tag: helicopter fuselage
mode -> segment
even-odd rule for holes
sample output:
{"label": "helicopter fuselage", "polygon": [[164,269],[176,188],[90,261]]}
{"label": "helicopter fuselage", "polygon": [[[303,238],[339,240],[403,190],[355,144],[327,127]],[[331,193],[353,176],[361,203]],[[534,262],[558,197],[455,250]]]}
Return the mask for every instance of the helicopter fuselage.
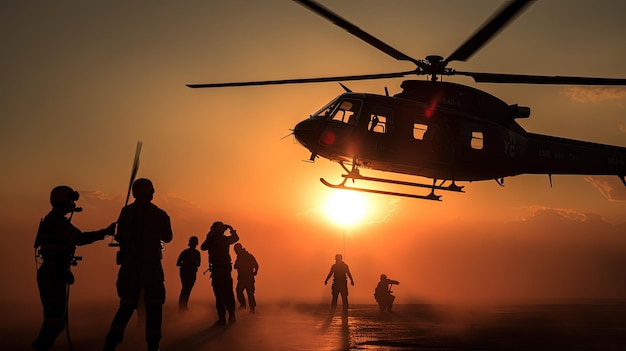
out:
{"label": "helicopter fuselage", "polygon": [[[321,182],[329,187],[432,200],[441,200],[434,190],[462,192],[456,181],[474,181],[496,179],[501,185],[505,177],[526,174],[617,175],[626,187],[626,148],[531,133],[524,130],[515,119],[530,117],[530,108],[507,103],[485,92],[468,86],[440,81],[444,77],[457,75],[470,77],[479,83],[536,84],[598,86],[626,86],[626,78],[612,78],[538,75],[460,71],[447,66],[454,61],[467,61],[528,6],[532,0],[512,0],[502,7],[463,43],[446,58],[438,55],[429,55],[422,59],[415,59],[384,42],[314,0],[295,0],[296,2],[392,58],[414,64],[416,68],[406,71],[356,75],[200,84],[188,84],[192,88],[238,87],[369,80],[419,76],[428,77],[425,81],[409,80],[402,82],[403,91],[393,97],[373,94],[347,92],[339,96],[307,119],[297,124],[293,133],[298,141],[311,152],[310,161],[322,157],[339,163],[346,172],[340,184],[333,184],[321,178]],[[430,189],[430,194],[424,195],[373,188],[354,188],[345,184],[350,179]],[[363,168],[432,178],[432,185],[399,179],[361,176],[359,168]]]}
{"label": "helicopter fuselage", "polygon": [[425,177],[438,180],[469,181],[496,179],[523,174],[550,174],[615,175],[622,177],[626,174],[626,148],[555,137],[526,132],[514,119],[528,117],[531,111],[527,108],[508,104],[486,92],[455,83],[423,81],[404,81],[402,92],[392,97],[373,94],[348,92],[339,96],[307,119],[297,124],[294,131],[297,140],[312,153],[311,160],[318,156],[337,162],[353,164],[359,167]]}

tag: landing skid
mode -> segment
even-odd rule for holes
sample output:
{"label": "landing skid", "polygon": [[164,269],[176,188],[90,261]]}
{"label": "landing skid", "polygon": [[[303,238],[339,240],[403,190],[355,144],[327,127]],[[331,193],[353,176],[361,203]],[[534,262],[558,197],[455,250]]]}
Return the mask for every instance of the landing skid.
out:
{"label": "landing skid", "polygon": [[439,201],[441,196],[435,194],[431,192],[430,194],[425,196],[423,195],[411,194],[395,192],[392,192],[380,190],[363,188],[351,187],[345,185],[345,181],[339,184],[334,184],[330,183],[323,178],[320,178],[320,181],[325,185],[331,188],[371,193],[386,195],[398,196],[414,198],[430,200]]}
{"label": "landing skid", "polygon": [[[333,184],[320,177],[320,180],[323,184],[331,188],[349,190],[386,195],[398,196],[436,201],[440,201],[441,196],[434,193],[435,190],[458,192],[463,192],[463,186],[457,186],[453,181],[451,185],[443,186],[443,182],[439,185],[435,184],[436,180],[434,180],[432,185],[382,178],[362,176],[357,168],[354,165],[351,170],[348,170],[343,163],[339,163],[347,172],[347,174],[341,174],[344,179],[340,184]],[[431,192],[427,195],[422,195],[406,193],[386,191],[382,190],[356,187],[347,186],[346,183],[348,179],[357,180],[400,185],[419,188],[424,188],[431,189]]]}

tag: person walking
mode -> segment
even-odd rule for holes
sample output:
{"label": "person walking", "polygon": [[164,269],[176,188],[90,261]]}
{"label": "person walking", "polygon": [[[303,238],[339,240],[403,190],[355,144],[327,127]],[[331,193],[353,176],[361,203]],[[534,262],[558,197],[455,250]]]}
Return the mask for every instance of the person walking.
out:
{"label": "person walking", "polygon": [[188,243],[188,248],[181,252],[177,260],[177,266],[180,267],[180,277],[182,286],[179,298],[179,311],[184,311],[188,310],[188,302],[191,291],[195,283],[197,270],[201,263],[201,258],[200,253],[196,248],[199,242],[197,236],[191,236]]}
{"label": "person walking", "polygon": [[254,256],[245,249],[239,242],[234,245],[234,250],[237,256],[234,266],[238,273],[236,291],[237,298],[240,304],[240,309],[246,309],[246,299],[244,295],[244,289],[248,298],[248,304],[251,313],[255,313],[256,304],[256,300],[254,295],[255,291],[255,276],[257,275],[259,267],[258,263]]}
{"label": "person walking", "polygon": [[164,273],[161,263],[161,242],[167,243],[171,241],[173,237],[170,219],[166,212],[152,203],[154,188],[152,182],[145,178],[136,179],[132,186],[132,191],[135,201],[122,209],[118,221],[118,231],[115,239],[119,242],[120,248],[118,253],[120,266],[117,282],[117,292],[120,299],[120,304],[105,340],[104,351],[112,351],[123,339],[123,334],[127,324],[138,305],[141,292],[143,292],[145,307],[145,327],[146,339],[149,351],[159,350],[159,344],[161,337],[162,309],[165,299]]}

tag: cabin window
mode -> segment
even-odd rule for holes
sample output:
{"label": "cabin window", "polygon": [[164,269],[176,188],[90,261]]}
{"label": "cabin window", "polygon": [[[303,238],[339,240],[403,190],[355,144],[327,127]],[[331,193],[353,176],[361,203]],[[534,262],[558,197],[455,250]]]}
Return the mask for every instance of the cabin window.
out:
{"label": "cabin window", "polygon": [[471,134],[471,140],[470,144],[472,149],[482,150],[483,148],[483,133],[480,131],[472,131]]}
{"label": "cabin window", "polygon": [[463,146],[468,146],[472,149],[476,150],[480,150],[484,149],[484,134],[482,126],[474,124],[460,123],[459,130],[460,140]]}
{"label": "cabin window", "polygon": [[372,132],[377,133],[384,134],[388,132],[388,118],[382,115],[378,114],[370,114],[368,125],[368,130]]}
{"label": "cabin window", "polygon": [[353,125],[357,125],[357,118],[361,103],[359,100],[342,100],[338,107],[331,116],[331,120]]}
{"label": "cabin window", "polygon": [[414,139],[419,140],[424,140],[426,135],[426,131],[428,130],[428,125],[421,123],[414,123],[413,130],[413,135]]}

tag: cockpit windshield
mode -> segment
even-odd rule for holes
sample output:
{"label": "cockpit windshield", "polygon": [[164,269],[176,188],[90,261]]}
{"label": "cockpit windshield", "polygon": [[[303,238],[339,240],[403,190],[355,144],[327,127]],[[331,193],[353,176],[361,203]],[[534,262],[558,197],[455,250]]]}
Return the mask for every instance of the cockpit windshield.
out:
{"label": "cockpit windshield", "polygon": [[330,113],[333,109],[337,103],[337,99],[334,99],[323,107],[310,116],[316,118],[320,118],[325,119]]}
{"label": "cockpit windshield", "polygon": [[339,102],[337,107],[330,114],[327,119],[352,125],[356,125],[357,121],[358,113],[361,107],[362,102],[360,100],[352,99],[344,99]]}

